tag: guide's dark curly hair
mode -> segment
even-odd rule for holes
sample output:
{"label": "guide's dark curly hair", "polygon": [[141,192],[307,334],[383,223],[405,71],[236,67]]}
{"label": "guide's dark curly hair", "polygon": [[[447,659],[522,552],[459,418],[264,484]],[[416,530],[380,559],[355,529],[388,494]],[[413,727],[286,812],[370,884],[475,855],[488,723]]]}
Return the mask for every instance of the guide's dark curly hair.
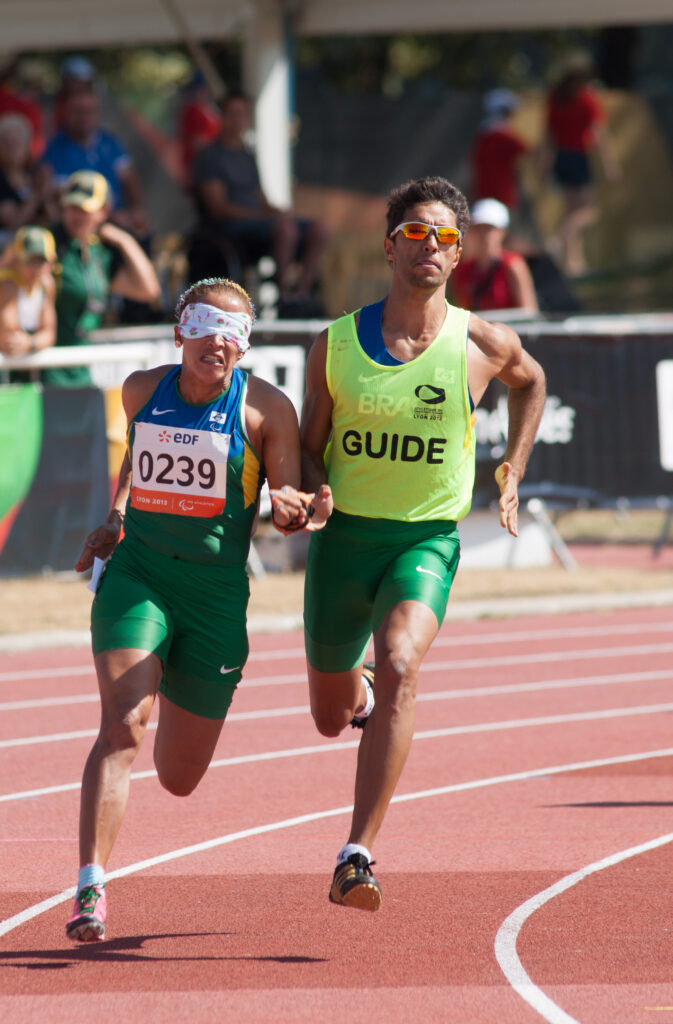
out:
{"label": "guide's dark curly hair", "polygon": [[440,202],[455,213],[457,226],[464,235],[470,223],[469,205],[466,198],[460,190],[443,177],[429,176],[409,181],[392,190],[388,196],[387,219],[387,235],[389,236],[396,226],[405,221],[406,213],[411,207],[422,203]]}

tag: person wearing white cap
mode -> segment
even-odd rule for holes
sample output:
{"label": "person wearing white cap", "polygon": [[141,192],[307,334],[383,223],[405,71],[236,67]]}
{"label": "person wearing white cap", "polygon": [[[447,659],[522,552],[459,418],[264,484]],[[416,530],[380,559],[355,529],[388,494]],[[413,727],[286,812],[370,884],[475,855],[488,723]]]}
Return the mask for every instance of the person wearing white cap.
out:
{"label": "person wearing white cap", "polygon": [[510,221],[508,208],[496,199],[486,198],[475,203],[471,212],[471,221],[465,247],[465,254],[453,272],[450,282],[453,298],[457,305],[475,311],[517,308],[535,312],[539,309],[532,276],[527,264],[520,254],[505,248],[504,243]]}

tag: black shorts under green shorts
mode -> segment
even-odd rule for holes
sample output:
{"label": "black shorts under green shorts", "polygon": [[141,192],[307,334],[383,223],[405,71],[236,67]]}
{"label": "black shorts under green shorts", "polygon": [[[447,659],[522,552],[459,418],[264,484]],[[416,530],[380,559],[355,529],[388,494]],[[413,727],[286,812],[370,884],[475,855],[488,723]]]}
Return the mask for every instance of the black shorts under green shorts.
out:
{"label": "black shorts under green shorts", "polygon": [[345,671],[361,663],[371,636],[394,605],[406,600],[417,600],[427,605],[434,613],[440,626],[444,618],[450,589],[458,565],[460,550],[457,526],[453,521],[429,521],[413,523],[348,515],[335,510],[324,529],[312,534],[306,567],[304,617],[306,651],[309,664],[317,670],[327,672]]}
{"label": "black shorts under green shorts", "polygon": [[106,650],[133,648],[150,651],[162,660],[164,669],[160,690],[172,702],[188,711],[206,718],[219,719],[225,717],[249,653],[246,623],[249,583],[245,569],[194,563],[171,558],[126,539],[120,543],[106,567],[92,606],[92,645],[94,655]]}

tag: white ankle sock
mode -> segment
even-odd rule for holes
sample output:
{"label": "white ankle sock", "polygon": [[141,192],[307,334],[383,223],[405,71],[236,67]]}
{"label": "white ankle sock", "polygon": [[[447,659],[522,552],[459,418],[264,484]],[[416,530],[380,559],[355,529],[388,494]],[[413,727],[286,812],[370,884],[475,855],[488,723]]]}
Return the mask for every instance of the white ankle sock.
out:
{"label": "white ankle sock", "polygon": [[337,857],[337,865],[338,865],[344,862],[353,854],[361,854],[366,857],[367,861],[371,863],[371,855],[368,849],[361,845],[353,843],[348,843],[342,847]]}
{"label": "white ankle sock", "polygon": [[78,873],[77,888],[78,893],[82,888],[93,885],[101,887],[104,885],[104,867],[98,864],[89,864],[80,868]]}

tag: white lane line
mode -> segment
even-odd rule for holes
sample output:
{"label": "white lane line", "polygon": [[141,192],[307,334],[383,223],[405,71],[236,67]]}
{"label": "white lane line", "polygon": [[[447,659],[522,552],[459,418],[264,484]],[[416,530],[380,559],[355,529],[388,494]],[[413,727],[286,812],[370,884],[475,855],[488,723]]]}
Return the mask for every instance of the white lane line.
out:
{"label": "white lane line", "polygon": [[[673,652],[673,643],[551,652],[485,658],[442,661],[429,661],[424,664],[421,670],[422,677],[432,672],[445,671],[463,672],[468,669],[545,663],[568,662],[574,660],[591,660],[607,658],[620,658],[637,655],[644,656]],[[89,694],[51,698],[38,698],[19,701],[0,702],[0,711],[24,710],[39,707],[56,706],[77,701],[83,703],[97,701],[99,697],[97,691]],[[306,673],[270,677],[244,678],[240,685],[241,689],[306,683]]]}
{"label": "white lane line", "polygon": [[[421,669],[421,677],[431,672],[464,672],[468,669],[499,669],[506,665],[548,665],[558,662],[580,662],[597,658],[647,656],[654,654],[670,654],[673,650],[673,643],[632,644],[622,647],[605,647],[575,648],[571,650],[536,651],[529,654],[499,654],[494,657],[473,657],[453,658],[447,662],[436,662],[427,659]],[[293,683],[303,683],[306,678],[306,673],[281,676],[244,678],[241,683],[241,688],[264,686],[283,686]]]}
{"label": "white lane line", "polygon": [[[630,623],[597,625],[596,627],[576,627],[518,630],[483,633],[474,633],[446,636],[440,633],[433,643],[433,649],[437,647],[453,647],[476,646],[500,643],[510,644],[540,640],[582,638],[587,637],[637,635],[649,633],[673,633],[673,622],[667,620],[659,622]],[[305,658],[305,650],[303,646],[292,648],[282,648],[251,653],[249,661],[277,661],[283,658]],[[447,628],[455,629],[455,624]]]}
{"label": "white lane line", "polygon": [[[651,682],[672,679],[673,669],[658,670],[556,679],[496,686],[486,686],[418,693],[416,698],[419,703],[477,697],[504,695],[518,693],[530,693],[598,686],[618,685],[636,682]],[[0,712],[4,711],[45,708],[73,703],[90,703],[98,700],[98,695],[77,695],[72,697],[46,698],[24,701],[0,703]],[[250,720],[272,715],[271,711],[233,712],[227,716],[227,721]],[[57,740],[62,737],[59,733],[51,737],[29,737],[24,739],[0,741],[0,747],[43,742],[51,738]],[[309,709],[307,705],[274,709],[275,716],[305,714]],[[62,734],[63,739],[97,735],[97,731],[85,730],[75,734]]]}
{"label": "white lane line", "polygon": [[[537,664],[565,663],[575,660],[588,660],[631,657],[636,656],[646,657],[655,654],[669,654],[673,652],[673,642],[657,644],[647,644],[552,651],[508,655],[500,654],[494,657],[455,659],[440,661],[426,660],[422,666],[421,676],[430,672],[447,671],[464,671],[468,669]],[[260,677],[244,678],[240,684],[241,688],[294,684],[305,681],[306,673],[268,677]]]}
{"label": "white lane line", "polygon": [[[418,703],[496,696],[519,693],[531,693],[585,688],[669,680],[673,677],[672,671],[667,669],[648,672],[627,673],[601,676],[593,676],[497,686],[478,687],[455,690],[435,691],[416,695]],[[0,740],[0,750],[10,748],[96,737],[99,731],[95,728],[75,731]],[[253,720],[266,717],[290,716],[309,713],[309,705],[250,712],[231,712],[227,718],[227,722]],[[148,731],[157,729],[157,722],[150,722],[147,727]],[[47,699],[42,707],[51,706]]]}
{"label": "white lane line", "polygon": [[441,633],[433,643],[433,649],[438,646],[463,646],[499,643],[524,642],[535,640],[560,639],[576,639],[586,637],[638,635],[648,633],[669,633],[673,631],[673,622],[668,620],[659,622],[608,624],[592,626],[504,631],[484,633],[462,633],[458,636],[445,636]]}
{"label": "white lane line", "polygon": [[456,669],[461,671],[469,668],[492,667],[508,665],[519,665],[541,663],[549,663],[561,661],[619,658],[638,655],[645,656],[661,653],[672,653],[673,643],[657,644],[632,645],[620,647],[610,647],[553,651],[546,651],[516,655],[499,655],[493,658],[474,658],[427,663],[423,666],[434,671]]}
{"label": "white lane line", "polygon": [[97,692],[90,694],[72,695],[53,698],[39,698],[5,702],[0,703],[0,712],[5,711],[27,710],[40,708],[66,706],[75,704],[96,703],[100,703],[100,694]]}
{"label": "white lane line", "polygon": [[[499,643],[510,644],[537,640],[574,639],[586,637],[639,635],[647,633],[669,633],[673,631],[673,623],[669,622],[651,623],[628,623],[579,628],[532,630],[451,636],[439,635],[433,643],[433,650],[439,647],[477,647]],[[86,675],[96,676],[92,662],[88,665],[65,666],[54,668],[31,669],[0,672],[0,683]],[[267,651],[251,652],[247,663],[269,661],[278,662],[284,659],[305,658],[304,647],[292,648],[280,648]],[[266,680],[250,679],[245,685],[262,685]],[[428,659],[424,665],[430,669],[433,663]],[[293,675],[286,680],[291,682],[297,678]]]}
{"label": "white lane line", "polygon": [[[461,672],[477,668],[499,668],[503,666],[526,665],[601,659],[633,657],[635,656],[646,657],[656,654],[669,654],[673,652],[673,642],[657,644],[647,644],[552,651],[508,655],[502,654],[492,657],[455,659],[440,661],[428,660],[423,663],[420,676],[433,672]],[[279,675],[271,677],[259,677],[243,678],[240,685],[241,689],[285,685],[306,682],[306,673]]]}
{"label": "white lane line", "polygon": [[95,679],[95,670],[93,664],[85,666],[71,666],[36,669],[17,670],[6,672],[0,672],[0,682],[16,682],[29,680],[52,679],[75,676],[89,675]]}
{"label": "white lane line", "polygon": [[[546,767],[482,779],[393,796],[391,803],[402,803],[502,784],[524,781],[539,777],[658,758],[673,755],[673,749],[642,752],[633,754]],[[152,857],[109,873],[106,880],[123,877],[165,863],[244,839],[279,831],[315,821],[352,813],[353,807],[349,806],[320,811],[246,829],[208,840]],[[76,889],[71,887],[0,922],[0,937],[36,917],[73,897]]]}
{"label": "white lane line", "polygon": [[417,695],[417,702],[430,702],[439,700],[462,699],[473,697],[493,696],[520,693],[533,693],[560,689],[564,690],[583,687],[618,685],[636,682],[650,682],[673,679],[673,669],[664,669],[645,672],[633,672],[600,676],[588,676],[539,681],[528,683],[505,684],[498,686],[484,686],[460,689],[425,692]]}
{"label": "white lane line", "polygon": [[[620,708],[504,721],[499,721],[421,731],[414,734],[414,741],[510,730],[524,728],[536,728],[544,726],[628,717],[673,711],[673,703]],[[210,769],[304,755],[356,748],[359,744],[359,740],[253,754],[210,761]],[[0,803],[57,794],[80,789],[80,782],[56,785],[0,795]],[[156,778],[156,771],[152,769],[131,774],[131,780]]]}
{"label": "white lane line", "polygon": [[522,904],[506,918],[498,930],[495,941],[495,955],[501,969],[514,990],[550,1024],[581,1024],[576,1019],[565,1012],[544,993],[530,978],[519,959],[516,948],[518,936],[525,921],[546,903],[593,874],[616,865],[620,862],[670,843],[673,839],[672,832],[649,841],[608,856],[566,876]]}

